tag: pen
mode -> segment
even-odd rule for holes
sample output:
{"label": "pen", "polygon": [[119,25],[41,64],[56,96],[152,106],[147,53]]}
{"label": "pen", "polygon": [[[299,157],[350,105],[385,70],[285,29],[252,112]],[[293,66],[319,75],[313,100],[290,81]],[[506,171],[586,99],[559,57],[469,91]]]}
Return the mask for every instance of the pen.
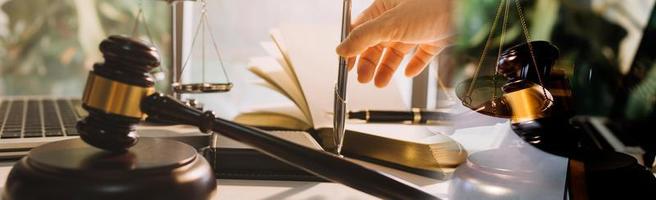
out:
{"label": "pen", "polygon": [[422,110],[418,108],[414,108],[410,111],[393,111],[375,110],[353,111],[348,111],[348,119],[358,119],[363,120],[374,123],[378,122],[389,123],[401,123],[424,124],[436,122],[447,122],[451,120],[453,116],[453,113],[434,111],[430,111]]}
{"label": "pen", "polygon": [[[340,56],[339,61],[338,77],[337,82],[335,87],[334,104],[334,118],[333,125],[334,141],[336,145],[336,151],[337,155],[341,155],[341,150],[344,136],[345,132],[346,104],[346,92],[348,76],[348,71],[347,67],[346,58]],[[342,20],[341,35],[341,41],[345,40],[350,30],[351,16],[351,0],[343,0]]]}
{"label": "pen", "polygon": [[509,120],[505,118],[491,117],[473,111],[469,111],[461,113],[457,113],[422,110],[418,108],[414,108],[410,111],[391,111],[375,110],[353,111],[348,111],[348,119],[355,119],[364,120],[368,123],[390,123],[413,124],[444,125],[452,126],[455,129],[478,127],[495,125],[501,123],[505,123]]}

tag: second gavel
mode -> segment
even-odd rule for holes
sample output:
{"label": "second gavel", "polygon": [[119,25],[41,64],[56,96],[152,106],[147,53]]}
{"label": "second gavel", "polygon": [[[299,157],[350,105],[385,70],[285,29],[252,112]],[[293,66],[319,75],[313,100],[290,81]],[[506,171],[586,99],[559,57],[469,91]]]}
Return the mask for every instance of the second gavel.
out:
{"label": "second gavel", "polygon": [[504,93],[504,100],[511,111],[511,129],[526,142],[544,151],[554,154],[569,157],[577,147],[574,130],[570,128],[568,119],[572,116],[568,107],[570,99],[568,85],[562,72],[554,71],[553,67],[560,54],[556,46],[546,41],[534,41],[514,46],[504,51],[498,61],[497,69],[508,81],[501,88]]}

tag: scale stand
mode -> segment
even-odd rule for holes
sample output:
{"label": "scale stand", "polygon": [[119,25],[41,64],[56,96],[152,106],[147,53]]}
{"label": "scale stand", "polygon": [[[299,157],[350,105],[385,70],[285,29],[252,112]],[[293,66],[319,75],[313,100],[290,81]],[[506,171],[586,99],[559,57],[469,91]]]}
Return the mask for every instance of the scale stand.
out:
{"label": "scale stand", "polygon": [[[172,70],[169,71],[168,75],[171,79],[172,83],[180,82],[180,78],[178,75],[182,70],[185,55],[191,54],[190,53],[189,49],[184,46],[188,41],[192,34],[193,26],[192,28],[193,12],[192,3],[197,0],[163,0],[170,3],[171,7],[171,13],[172,41],[171,45],[172,55]],[[168,93],[177,99],[181,99],[181,95],[170,89]]]}

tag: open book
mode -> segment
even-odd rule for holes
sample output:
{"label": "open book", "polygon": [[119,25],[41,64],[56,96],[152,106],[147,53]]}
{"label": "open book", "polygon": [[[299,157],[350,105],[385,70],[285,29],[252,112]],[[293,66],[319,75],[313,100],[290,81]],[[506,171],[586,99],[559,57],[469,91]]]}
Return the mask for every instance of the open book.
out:
{"label": "open book", "polygon": [[252,58],[249,65],[249,71],[264,81],[257,84],[271,89],[284,96],[293,102],[296,108],[269,109],[269,110],[244,113],[236,117],[235,121],[246,124],[261,127],[267,127],[275,129],[304,130],[309,130],[315,127],[312,118],[309,106],[296,73],[291,64],[291,60],[285,48],[279,31],[275,30],[271,32],[272,42],[263,42],[262,46],[272,57],[266,57]]}
{"label": "open book", "polygon": [[[247,112],[237,116],[236,121],[251,125],[296,130],[307,130],[328,127],[332,127],[332,116],[334,89],[337,73],[337,62],[338,58],[334,51],[337,42],[326,41],[325,31],[322,35],[321,27],[296,27],[270,31],[272,41],[260,43],[270,56],[252,58],[249,65],[249,71],[264,81],[257,84],[277,92],[293,102],[294,108],[285,107],[269,108]],[[371,84],[359,84],[355,78],[350,78],[347,91],[347,110],[375,109],[408,110],[409,94],[403,94],[403,84],[398,84],[394,81],[386,88],[376,88]],[[300,31],[300,29],[311,29],[315,32]]]}
{"label": "open book", "polygon": [[[293,106],[274,107],[248,111],[237,115],[233,120],[239,123],[271,130],[293,130],[299,134],[306,134],[312,137],[296,137],[298,138],[313,138],[325,150],[330,150],[335,147],[332,138],[332,116],[334,88],[337,74],[337,56],[333,49],[338,44],[337,30],[327,30],[325,26],[296,25],[270,31],[272,41],[261,43],[270,56],[251,58],[249,70],[260,79],[259,85],[268,88],[282,95],[291,101]],[[445,169],[455,167],[465,160],[467,153],[458,143],[446,136],[433,133],[422,127],[413,127],[394,125],[351,124],[347,123],[343,151],[346,156],[355,157],[385,164],[394,167],[430,175],[434,177],[444,175]],[[408,110],[409,94],[402,93],[411,89],[401,89],[402,84],[398,84],[393,80],[389,87],[381,89],[369,84],[359,84],[355,78],[350,78],[346,104],[348,110],[378,109],[399,110]],[[305,146],[314,142],[295,141]],[[414,152],[412,156],[406,155],[402,152]]]}

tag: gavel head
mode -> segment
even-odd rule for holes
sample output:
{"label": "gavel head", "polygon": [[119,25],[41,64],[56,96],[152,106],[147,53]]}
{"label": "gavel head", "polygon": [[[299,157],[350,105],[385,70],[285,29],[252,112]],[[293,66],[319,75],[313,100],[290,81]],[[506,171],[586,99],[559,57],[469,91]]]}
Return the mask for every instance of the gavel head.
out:
{"label": "gavel head", "polygon": [[100,49],[106,62],[94,64],[93,69],[89,74],[82,100],[84,109],[88,111],[89,115],[77,123],[77,128],[82,140],[91,145],[105,150],[117,152],[123,151],[136,144],[138,139],[135,128],[136,124],[140,122],[144,115],[139,108],[141,99],[146,96],[154,93],[154,82],[149,72],[160,65],[160,59],[158,51],[155,47],[134,39],[122,36],[111,36],[100,43]]}
{"label": "gavel head", "polygon": [[499,73],[508,78],[509,82],[514,82],[518,80],[524,80],[539,84],[548,80],[552,68],[559,56],[559,51],[557,47],[549,42],[545,41],[531,41],[533,42],[519,44],[504,51],[498,61],[497,69]]}

